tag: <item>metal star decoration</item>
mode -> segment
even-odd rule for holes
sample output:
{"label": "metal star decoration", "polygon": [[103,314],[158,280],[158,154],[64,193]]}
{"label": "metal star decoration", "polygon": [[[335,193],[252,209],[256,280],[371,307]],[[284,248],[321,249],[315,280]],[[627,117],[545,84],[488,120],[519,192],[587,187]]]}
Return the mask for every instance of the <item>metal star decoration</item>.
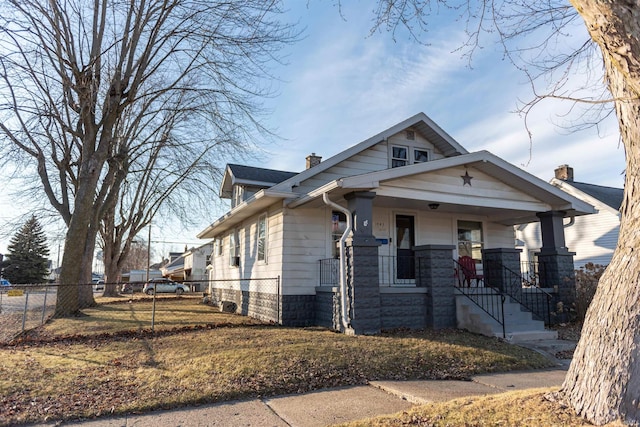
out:
{"label": "metal star decoration", "polygon": [[465,175],[460,176],[463,180],[463,186],[467,185],[472,186],[471,182],[471,178],[472,179],[474,178],[468,174],[468,171],[465,171]]}

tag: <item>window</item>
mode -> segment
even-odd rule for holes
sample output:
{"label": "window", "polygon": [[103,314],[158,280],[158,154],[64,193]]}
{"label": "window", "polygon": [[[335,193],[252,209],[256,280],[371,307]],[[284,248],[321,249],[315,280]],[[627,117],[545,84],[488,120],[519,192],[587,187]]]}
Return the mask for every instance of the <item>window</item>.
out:
{"label": "window", "polygon": [[408,150],[406,147],[398,146],[392,146],[392,168],[404,166],[408,164]]}
{"label": "window", "polygon": [[333,211],[331,221],[331,232],[332,238],[331,242],[332,246],[332,258],[339,258],[339,250],[338,243],[343,234],[346,229],[347,225],[346,220],[347,222],[346,216],[344,213],[337,211]]}
{"label": "window", "polygon": [[391,148],[391,166],[392,168],[404,166],[411,164],[423,163],[429,161],[431,152],[428,148],[416,147],[409,145],[409,147],[392,145]]}
{"label": "window", "polygon": [[482,259],[483,240],[482,225],[482,222],[469,221],[458,221],[458,257],[469,256],[477,261]]}
{"label": "window", "polygon": [[235,229],[230,235],[229,242],[230,264],[232,266],[239,266],[240,249],[239,230]]}
{"label": "window", "polygon": [[243,201],[243,197],[244,189],[241,185],[235,185],[234,184],[233,189],[232,208],[239,205]]}
{"label": "window", "polygon": [[257,231],[257,261],[266,261],[267,239],[267,215],[263,214],[258,218]]}
{"label": "window", "polygon": [[418,163],[427,162],[429,159],[429,155],[428,151],[419,149],[414,149],[414,163]]}
{"label": "window", "polygon": [[223,252],[223,238],[221,237],[215,239],[215,252],[216,256],[221,256]]}

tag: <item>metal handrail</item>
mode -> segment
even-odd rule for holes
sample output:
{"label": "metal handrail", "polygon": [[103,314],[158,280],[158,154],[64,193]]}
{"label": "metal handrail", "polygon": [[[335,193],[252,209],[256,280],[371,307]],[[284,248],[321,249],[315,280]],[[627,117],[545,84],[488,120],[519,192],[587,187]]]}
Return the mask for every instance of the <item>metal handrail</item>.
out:
{"label": "metal handrail", "polygon": [[483,286],[478,282],[476,287],[472,287],[464,286],[465,280],[461,265],[454,259],[454,275],[457,280],[454,284],[454,288],[480,308],[501,325],[503,338],[506,338],[506,332],[504,310],[504,304],[506,300],[506,296],[497,289],[492,288]]}
{"label": "metal handrail", "polygon": [[503,292],[508,296],[525,308],[544,322],[547,326],[551,324],[551,306],[552,296],[550,293],[539,287],[538,283],[524,278],[519,272],[515,272],[507,267],[498,262],[493,267],[502,273]]}

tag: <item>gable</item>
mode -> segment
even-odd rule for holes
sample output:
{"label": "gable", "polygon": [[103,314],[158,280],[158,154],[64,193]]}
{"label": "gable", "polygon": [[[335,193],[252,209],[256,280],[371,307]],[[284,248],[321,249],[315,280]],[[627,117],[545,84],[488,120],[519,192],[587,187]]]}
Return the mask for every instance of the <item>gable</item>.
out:
{"label": "gable", "polygon": [[432,142],[413,127],[408,127],[369,147],[304,180],[296,183],[295,191],[304,193],[310,191],[331,181],[345,177],[359,175],[394,168],[394,162],[400,162],[404,158],[405,165],[415,164],[419,162],[439,160],[446,157],[438,145]]}
{"label": "gable", "polygon": [[[370,172],[377,171],[389,168],[389,153],[383,147],[387,149],[390,138],[398,138],[398,134],[407,130],[412,130],[432,146],[437,156],[450,157],[469,153],[463,147],[427,116],[423,113],[420,113],[382,132],[331,157],[317,165],[298,174],[273,187],[276,191],[288,191],[305,192],[314,187],[318,187],[334,179]],[[354,168],[354,164],[359,166]]]}

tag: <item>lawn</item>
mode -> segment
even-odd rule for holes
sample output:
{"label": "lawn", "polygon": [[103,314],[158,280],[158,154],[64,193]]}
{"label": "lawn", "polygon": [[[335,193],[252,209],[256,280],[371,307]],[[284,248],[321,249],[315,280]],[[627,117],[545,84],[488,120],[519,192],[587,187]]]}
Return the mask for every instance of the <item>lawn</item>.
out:
{"label": "lawn", "polygon": [[493,339],[456,330],[436,331],[396,331],[374,336],[349,337],[320,328],[288,328],[261,324],[245,317],[223,313],[189,298],[166,298],[157,301],[154,332],[150,331],[151,301],[144,300],[105,304],[84,311],[85,316],[68,319],[56,319],[11,345],[0,347],[0,424],[14,425],[20,423],[85,418],[261,396],[303,392],[329,387],[364,384],[369,380],[398,379],[461,379],[478,373],[547,367],[551,364],[537,353]]}

